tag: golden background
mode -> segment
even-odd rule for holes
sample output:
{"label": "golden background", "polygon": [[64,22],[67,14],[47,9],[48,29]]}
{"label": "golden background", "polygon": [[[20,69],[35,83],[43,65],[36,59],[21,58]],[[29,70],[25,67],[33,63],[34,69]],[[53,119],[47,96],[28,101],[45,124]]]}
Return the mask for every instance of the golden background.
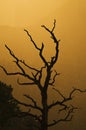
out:
{"label": "golden background", "polygon": [[[24,33],[24,28],[28,29],[36,42],[39,45],[39,47],[44,40],[45,45],[45,49],[44,54],[45,55],[48,60],[50,56],[54,54],[54,47],[47,32],[43,29],[41,27],[42,24],[46,25],[50,28],[52,28],[53,24],[53,20],[56,19],[56,24],[55,33],[59,40],[60,38],[61,40],[60,45],[59,49],[60,49],[58,62],[55,66],[56,70],[61,73],[59,77],[57,78],[56,83],[56,87],[59,87],[62,92],[66,93],[70,91],[73,86],[84,89],[85,87],[86,89],[86,1],[84,0],[2,0],[4,1],[0,1],[0,64],[4,66],[10,71],[14,71],[17,69],[14,63],[12,62],[13,60],[9,55],[7,51],[4,46],[4,44],[7,44],[14,52],[19,58],[24,59],[31,65],[32,65],[36,67],[40,67],[41,63],[37,52],[34,48],[25,32]],[[72,122],[66,123],[62,123],[51,129],[50,130],[58,129],[61,130],[64,128],[67,130],[82,130],[80,129],[85,130],[86,128],[86,102],[85,104],[86,95],[84,94],[77,94],[73,104],[77,104],[80,108],[75,114],[74,120]],[[9,84],[11,84],[14,88],[13,94],[17,97],[21,99],[22,99],[22,94],[26,92],[27,90],[31,92],[33,91],[33,96],[34,94],[34,89],[26,87],[21,87],[17,85],[16,81],[16,77],[10,77],[6,76],[2,70],[0,68],[0,80]]]}

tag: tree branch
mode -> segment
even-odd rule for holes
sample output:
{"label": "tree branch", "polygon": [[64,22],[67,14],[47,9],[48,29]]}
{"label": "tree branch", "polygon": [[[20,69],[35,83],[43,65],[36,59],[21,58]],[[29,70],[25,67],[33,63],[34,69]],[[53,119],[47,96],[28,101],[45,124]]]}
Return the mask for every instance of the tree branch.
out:
{"label": "tree branch", "polygon": [[54,86],[54,85],[56,78],[57,75],[60,75],[60,73],[58,73],[55,71],[54,70],[55,74],[53,77],[52,82],[49,82],[49,85]]}
{"label": "tree branch", "polygon": [[66,110],[67,106],[68,105],[65,105],[62,101],[58,101],[58,100],[52,103],[53,104],[48,105],[48,110],[49,110],[54,107],[60,105],[61,107],[65,107]]}
{"label": "tree branch", "polygon": [[1,69],[2,68],[6,75],[20,75],[24,76],[24,74],[20,72],[13,72],[15,73],[7,72],[7,71],[4,67],[0,65]]}
{"label": "tree branch", "polygon": [[57,89],[56,88],[52,88],[64,99],[65,99],[64,95]]}
{"label": "tree branch", "polygon": [[44,66],[42,67],[41,68],[39,72],[40,76],[39,74],[39,79],[38,79],[41,84],[42,74],[42,72],[45,67],[46,69],[46,66]]}
{"label": "tree branch", "polygon": [[40,51],[40,48],[37,47],[37,45],[28,31],[29,30],[24,29],[25,33],[26,32],[34,46],[35,46],[36,49]]}
{"label": "tree branch", "polygon": [[45,65],[48,67],[48,63],[44,57],[43,54],[44,44],[42,42],[42,46],[39,53],[40,56]]}
{"label": "tree branch", "polygon": [[56,20],[54,18],[54,25],[51,32],[53,32],[56,26]]}
{"label": "tree branch", "polygon": [[25,74],[25,70],[23,69],[19,63],[20,60],[16,57],[9,47],[6,45],[5,46],[7,50],[8,50],[10,54],[16,61],[14,61],[18,67],[22,72],[24,74]]}
{"label": "tree branch", "polygon": [[54,20],[54,24],[52,29],[51,30],[49,29],[44,25],[40,26],[42,27],[47,31],[50,33],[51,37],[56,45],[56,53],[54,57],[51,57],[51,62],[49,62],[50,64],[51,69],[56,62],[58,57],[59,48],[58,50],[60,40],[57,40],[57,39],[54,33],[53,32],[55,28],[56,24],[56,20]]}
{"label": "tree branch", "polygon": [[36,101],[30,96],[28,95],[24,95],[25,97],[32,101],[34,109],[38,109],[38,110],[42,111],[42,108],[38,106]]}
{"label": "tree branch", "polygon": [[73,97],[72,97],[75,92],[77,91],[83,93],[81,92],[86,92],[86,90],[77,89],[75,88],[70,92],[68,97],[66,97],[58,90],[54,88],[53,89],[64,99],[62,101],[58,101],[58,100],[48,106],[48,109],[52,109],[51,108],[59,105],[64,107],[61,109],[60,110],[60,111],[64,109],[67,110],[65,109],[70,107],[69,106],[65,104],[67,102],[71,100],[72,100]]}
{"label": "tree branch", "polygon": [[20,85],[36,85],[35,82],[20,82],[19,79],[17,79],[17,83]]}
{"label": "tree branch", "polygon": [[56,25],[56,20],[54,18],[54,22],[53,27],[51,30],[46,27],[45,25],[41,25],[41,27],[42,27],[50,33],[50,34],[53,33],[54,30]]}
{"label": "tree branch", "polygon": [[72,107],[68,109],[70,110],[68,110],[66,116],[65,117],[60,119],[55,120],[54,119],[52,123],[48,124],[48,128],[49,127],[53,126],[61,122],[71,121],[73,117],[73,114],[71,113],[73,113],[75,109],[78,109],[76,107],[70,106]]}
{"label": "tree branch", "polygon": [[5,45],[6,49],[8,50],[10,54],[15,60],[14,62],[15,62],[17,66],[20,70],[21,72],[12,73],[8,73],[4,67],[2,66],[0,66],[4,71],[7,75],[17,75],[18,74],[28,78],[33,81],[35,80],[29,75],[27,74],[26,73],[24,69],[19,63],[19,62],[22,63],[24,63],[22,61],[18,59],[7,45]]}
{"label": "tree branch", "polygon": [[[24,77],[26,77],[32,81],[34,82],[31,83],[28,83],[28,85],[31,84],[30,85],[34,84],[38,84],[38,81],[36,77],[37,77],[38,73],[40,73],[40,71],[35,68],[31,67],[24,62],[26,61],[19,60],[11,50],[6,44],[5,46],[7,50],[8,50],[10,54],[15,60],[14,62],[15,62],[17,66],[20,70],[22,72],[7,72],[7,71],[4,67],[0,65],[1,69],[2,68],[6,75],[20,75]],[[36,71],[36,72],[35,76],[32,71],[32,73],[33,77],[28,74],[27,75],[24,69],[20,63],[21,63],[25,66],[34,71]],[[26,85],[27,83],[19,83],[19,82],[17,79],[18,84],[22,85]],[[40,85],[39,85],[40,87],[42,86]]]}
{"label": "tree branch", "polygon": [[72,97],[75,92],[82,92],[80,93],[86,92],[86,88],[85,90],[78,89],[76,88],[72,88],[74,89],[70,92],[69,97],[69,98],[73,98]]}
{"label": "tree branch", "polygon": [[33,104],[28,104],[15,99],[15,101],[19,104],[24,106],[27,107],[38,110],[41,112],[42,112],[42,109],[40,107],[32,105]]}
{"label": "tree branch", "polygon": [[24,29],[24,30],[27,34],[29,37],[31,41],[35,47],[39,52],[39,54],[41,58],[44,63],[44,64],[48,66],[48,64],[42,53],[43,53],[44,46],[43,42],[41,48],[37,47],[37,45],[28,31],[29,30]]}
{"label": "tree branch", "polygon": [[37,72],[39,72],[39,70],[26,64],[24,60],[20,60],[21,63],[28,68]]}

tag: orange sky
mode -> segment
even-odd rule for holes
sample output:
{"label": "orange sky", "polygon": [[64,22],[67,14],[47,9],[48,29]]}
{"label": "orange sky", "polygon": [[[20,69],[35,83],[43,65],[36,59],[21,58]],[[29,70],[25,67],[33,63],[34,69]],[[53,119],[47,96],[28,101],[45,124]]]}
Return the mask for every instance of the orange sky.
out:
{"label": "orange sky", "polygon": [[[54,13],[54,11],[62,6],[64,2],[61,1],[63,0],[58,0],[58,3],[57,0],[49,0],[45,1],[45,0],[44,1],[36,0],[37,1],[31,0],[14,0],[16,1],[12,0],[3,0],[0,5],[1,6],[0,9],[1,11],[0,12],[1,18],[2,16],[0,23],[0,24],[4,25],[5,23],[5,25],[20,26],[24,26],[30,24],[28,25],[32,24],[31,25],[37,24],[40,21],[42,21],[51,15],[50,17],[54,17],[54,16],[50,14]],[[35,23],[34,21],[35,19]]]}
{"label": "orange sky", "polygon": [[[55,52],[51,49],[53,46],[48,38],[49,34],[48,36],[42,28],[40,28],[41,24],[44,24],[48,26],[48,27],[52,27],[53,23],[53,19],[57,19],[57,26],[56,24],[55,34],[61,39],[60,48],[59,58],[58,62],[55,67],[61,74],[57,81],[56,80],[56,85],[58,85],[62,87],[60,89],[65,91],[65,87],[68,86],[67,91],[73,86],[84,88],[86,87],[86,78],[85,80],[86,74],[86,35],[86,1],[84,0],[45,0],[47,1],[43,0],[42,1],[38,0],[4,0],[0,2],[0,47],[2,51],[0,53],[1,57],[0,60],[0,64],[3,64],[9,68],[12,67],[12,69],[16,68],[12,66],[11,62],[12,60],[6,50],[5,50],[3,45],[6,43],[9,47],[11,47],[16,54],[20,57],[25,58],[27,60],[33,57],[32,65],[33,63],[34,65],[37,59],[38,61],[38,57],[34,58],[34,54],[37,54],[34,49],[34,53],[31,52],[33,52],[33,48],[31,44],[27,44],[29,43],[27,35],[23,31],[24,27],[25,28],[29,29],[34,38],[38,43],[39,46],[43,40],[46,44],[45,46],[46,52],[45,50],[45,54],[48,58],[49,56],[49,51],[51,55]],[[86,118],[82,116],[82,113],[86,112],[86,103],[85,105],[83,101],[82,105],[80,99],[79,103],[83,106],[83,111],[80,115],[81,119],[79,123],[81,122],[81,126],[85,130],[85,123],[82,123],[81,121],[85,122]],[[76,122],[72,122],[69,127],[65,129],[68,130],[71,126],[70,130],[74,130],[76,129],[80,130],[78,126],[79,125],[74,123]],[[5,76],[3,72],[0,69],[0,74],[1,72],[2,76],[1,80],[5,81],[8,80],[10,84],[10,82],[11,76],[10,78]],[[76,123],[79,117],[79,115],[77,115]],[[74,129],[72,129],[72,124],[73,126],[74,124]],[[22,53],[23,51],[24,55],[22,57]],[[29,57],[26,55],[30,53]],[[8,58],[5,57],[8,55]]]}
{"label": "orange sky", "polygon": [[[3,41],[3,45],[6,41],[9,46],[10,43],[10,47],[17,48],[17,53],[21,54],[20,53],[20,49],[22,51],[22,48],[25,47],[23,43],[28,40],[26,35],[23,31],[24,27],[30,30],[35,40],[39,43],[41,43],[45,38],[48,42],[47,35],[41,27],[40,29],[41,24],[44,24],[50,27],[52,27],[54,17],[57,21],[57,23],[55,32],[57,36],[61,39],[60,50],[60,54],[59,63],[61,65],[65,67],[61,67],[61,73],[68,75],[73,75],[74,79],[79,80],[75,83],[80,82],[77,84],[81,84],[81,85],[81,86],[85,86],[85,81],[84,77],[86,76],[85,70],[86,62],[85,63],[86,51],[85,52],[86,44],[85,45],[86,38],[85,36],[86,32],[86,10],[85,6],[86,4],[85,0],[74,0],[76,1],[68,0],[52,0],[42,1],[36,0],[36,2],[34,2],[34,0],[27,1],[29,0],[21,0],[23,1],[17,0],[6,0],[8,1],[3,0],[0,4],[0,14],[1,36],[1,40]],[[1,26],[7,26],[11,27],[8,29],[4,29],[6,28]],[[46,43],[47,50],[50,46],[50,50],[51,48],[52,47],[47,44]],[[70,73],[70,69],[72,66],[72,73]],[[22,35],[22,37],[21,37],[17,35]],[[18,44],[21,47],[17,47]],[[23,51],[25,50],[26,53],[26,49],[25,48]],[[47,52],[46,50],[46,54],[48,55]],[[26,45],[27,49],[28,45]],[[82,79],[82,83],[81,83],[81,79]],[[34,35],[37,34],[38,32],[38,35]],[[11,35],[11,37],[8,36]],[[72,74],[75,73],[75,75]],[[39,35],[40,32],[40,37]]]}

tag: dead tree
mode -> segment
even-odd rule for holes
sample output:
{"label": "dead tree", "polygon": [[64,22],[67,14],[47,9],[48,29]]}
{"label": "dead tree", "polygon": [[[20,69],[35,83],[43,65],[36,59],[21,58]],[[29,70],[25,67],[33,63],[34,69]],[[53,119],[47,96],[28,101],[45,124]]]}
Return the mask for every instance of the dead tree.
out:
{"label": "dead tree", "polygon": [[[79,92],[86,92],[86,90],[82,90],[74,88],[73,88],[71,92],[70,92],[68,97],[64,96],[58,89],[54,87],[54,85],[56,78],[56,77],[60,74],[56,72],[58,71],[53,70],[53,68],[56,63],[58,59],[59,49],[59,44],[60,40],[57,40],[57,39],[54,32],[56,25],[56,21],[55,19],[53,25],[52,29],[50,29],[46,26],[44,25],[40,26],[43,28],[49,33],[52,40],[55,44],[55,55],[49,59],[51,60],[49,61],[47,61],[45,56],[43,55],[44,45],[42,42],[41,48],[38,47],[36,43],[33,39],[31,35],[28,30],[24,29],[24,30],[29,38],[30,38],[30,40],[33,45],[38,52],[41,59],[43,63],[43,66],[42,66],[38,69],[28,65],[25,61],[18,58],[6,44],[5,46],[9,53],[15,61],[14,61],[19,69],[19,71],[15,72],[9,72],[4,68],[6,67],[0,66],[2,69],[6,74],[7,75],[15,75],[13,76],[19,75],[28,79],[29,82],[20,82],[19,78],[17,81],[19,85],[33,85],[37,86],[40,92],[41,96],[41,106],[38,105],[37,101],[35,101],[35,99],[29,95],[23,95],[26,97],[31,101],[32,101],[32,104],[27,104],[23,102],[18,101],[18,103],[19,103],[30,108],[30,109],[34,109],[39,111],[40,112],[40,116],[39,116],[36,114],[31,113],[31,111],[29,111],[29,114],[33,116],[40,124],[41,128],[41,130],[48,130],[48,127],[54,126],[60,122],[69,121],[71,121],[73,117],[73,113],[75,109],[77,109],[78,108],[74,106],[67,103],[73,99],[73,96],[76,91]],[[55,107],[57,106],[58,107],[59,105],[60,109],[57,111],[61,112],[65,111],[65,115],[59,119],[58,118],[49,123],[48,118],[49,115],[49,111]],[[52,89],[56,91],[62,99],[60,101],[57,97],[56,101],[55,101],[50,104],[48,104],[48,93],[47,93],[50,86],[52,87]],[[46,71],[46,75],[44,81],[44,85],[41,81],[43,77],[43,72],[44,68]],[[31,70],[31,75],[28,73],[26,71],[24,67],[24,66]],[[54,72],[54,74],[52,77],[52,73]]]}

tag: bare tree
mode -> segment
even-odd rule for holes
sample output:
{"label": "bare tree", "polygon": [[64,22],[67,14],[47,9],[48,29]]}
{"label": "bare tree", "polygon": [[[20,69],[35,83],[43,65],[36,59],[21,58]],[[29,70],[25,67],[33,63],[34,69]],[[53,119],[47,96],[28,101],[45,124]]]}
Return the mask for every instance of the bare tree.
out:
{"label": "bare tree", "polygon": [[[41,96],[41,106],[38,105],[37,101],[35,101],[35,99],[29,95],[23,95],[26,97],[31,101],[32,101],[32,104],[28,104],[23,102],[18,101],[18,103],[19,103],[30,108],[31,111],[31,109],[38,110],[40,113],[40,115],[34,114],[30,111],[29,110],[29,114],[33,116],[39,122],[41,126],[41,130],[48,130],[48,127],[54,126],[60,122],[69,121],[71,121],[73,117],[73,113],[75,109],[77,109],[78,108],[74,106],[67,103],[73,99],[73,94],[74,96],[75,92],[86,92],[86,90],[84,90],[73,88],[71,92],[69,93],[68,97],[64,96],[58,89],[54,87],[54,84],[56,80],[56,77],[60,74],[55,70],[53,70],[53,68],[56,63],[58,59],[59,48],[59,44],[60,40],[57,40],[57,39],[54,32],[56,25],[56,21],[55,19],[53,25],[52,29],[50,29],[46,26],[44,25],[40,26],[43,28],[49,33],[52,40],[55,44],[55,55],[52,57],[50,57],[50,61],[47,61],[45,56],[43,54],[44,46],[43,42],[40,48],[38,47],[36,43],[33,39],[31,35],[28,30],[24,29],[24,30],[29,38],[30,38],[31,42],[37,51],[38,51],[40,59],[42,60],[43,64],[43,66],[42,66],[38,69],[28,65],[25,61],[18,58],[7,45],[5,45],[6,49],[10,52],[9,53],[15,61],[14,61],[19,69],[19,71],[15,72],[9,72],[2,66],[0,66],[6,74],[7,75],[19,75],[28,79],[29,82],[20,82],[19,78],[17,81],[19,85],[30,85],[37,86],[40,92]],[[48,119],[49,115],[49,111],[55,107],[57,106],[58,108],[58,106],[61,107],[57,110],[60,112],[65,112],[65,113],[59,120],[58,118],[49,123]],[[54,89],[61,98],[61,100],[58,99],[58,98],[53,102],[50,105],[48,102],[48,90],[51,85],[53,91]],[[44,68],[46,71],[46,75],[44,81],[44,83],[41,82],[43,77],[44,77],[43,72]],[[30,71],[31,69],[31,74],[27,73],[24,67],[27,67]],[[51,74],[54,73],[54,75]]]}

